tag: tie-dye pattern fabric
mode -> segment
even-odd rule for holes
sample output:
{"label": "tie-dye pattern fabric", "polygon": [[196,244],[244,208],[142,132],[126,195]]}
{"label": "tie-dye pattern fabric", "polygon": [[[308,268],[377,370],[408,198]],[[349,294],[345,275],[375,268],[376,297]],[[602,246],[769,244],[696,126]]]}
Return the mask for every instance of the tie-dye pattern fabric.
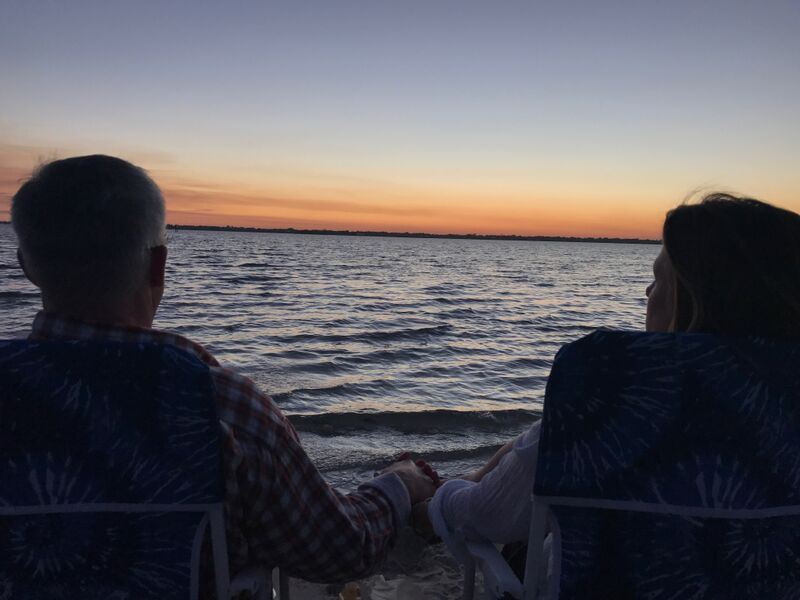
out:
{"label": "tie-dye pattern fabric", "polygon": [[663,334],[599,331],[563,348],[554,363],[547,390],[534,493],[551,504],[556,538],[558,598],[566,599],[661,600],[763,598],[787,600],[800,598],[800,344],[789,341],[717,337],[698,334]]}
{"label": "tie-dye pattern fabric", "polygon": [[[220,464],[220,429],[215,407],[215,397],[208,366],[188,352],[169,345],[70,341],[14,341],[0,343],[0,598],[188,598],[192,579],[198,577],[198,527],[208,506],[222,502],[223,486]],[[165,512],[180,507],[188,512]]]}

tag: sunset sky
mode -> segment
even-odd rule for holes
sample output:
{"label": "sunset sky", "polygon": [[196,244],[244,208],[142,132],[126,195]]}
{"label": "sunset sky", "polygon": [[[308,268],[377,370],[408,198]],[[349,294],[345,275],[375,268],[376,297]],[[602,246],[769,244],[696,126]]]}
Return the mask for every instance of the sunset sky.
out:
{"label": "sunset sky", "polygon": [[147,168],[165,192],[170,223],[376,230],[658,237],[663,213],[694,190],[724,189],[752,195],[800,212],[800,2],[720,0],[593,2],[514,0],[291,1],[211,2],[192,0],[161,2],[3,0],[0,18],[0,220],[7,220],[10,196],[40,160],[89,153],[115,154]]}

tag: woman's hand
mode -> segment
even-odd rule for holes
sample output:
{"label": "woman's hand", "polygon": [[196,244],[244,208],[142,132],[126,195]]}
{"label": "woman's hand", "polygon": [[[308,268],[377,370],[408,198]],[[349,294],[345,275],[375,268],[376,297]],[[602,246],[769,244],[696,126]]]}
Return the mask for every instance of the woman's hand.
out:
{"label": "woman's hand", "polygon": [[463,475],[458,478],[476,483],[480,481],[485,474],[484,467],[476,470],[469,473]]}
{"label": "woman's hand", "polygon": [[476,483],[480,482],[483,477],[497,466],[502,458],[509,452],[511,451],[516,440],[512,440],[500,448],[484,466],[476,470],[461,476],[460,479],[471,481]]}

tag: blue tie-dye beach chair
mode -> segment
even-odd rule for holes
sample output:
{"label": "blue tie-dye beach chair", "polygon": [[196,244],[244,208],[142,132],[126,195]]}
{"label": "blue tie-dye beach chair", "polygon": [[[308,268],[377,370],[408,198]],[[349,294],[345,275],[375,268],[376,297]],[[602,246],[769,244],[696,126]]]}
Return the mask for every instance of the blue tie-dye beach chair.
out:
{"label": "blue tie-dye beach chair", "polygon": [[[793,600],[800,598],[800,343],[689,334],[658,334],[600,331],[564,347],[555,360],[547,387],[534,492],[534,506],[523,589],[490,545],[470,544],[476,562],[484,573],[488,597],[514,597],[574,600],[750,599]],[[552,532],[552,571],[549,581],[542,581],[549,556],[544,555],[543,540]]]}
{"label": "blue tie-dye beach chair", "polygon": [[[223,483],[221,473],[220,430],[209,369],[193,355],[169,345],[65,341],[28,342],[0,342],[0,597],[4,599],[195,599],[199,596],[201,559],[206,531],[211,533],[206,551],[213,560],[213,583],[217,599],[231,596],[222,507]],[[261,598],[272,589],[262,573],[236,583],[235,588],[260,589]]]}

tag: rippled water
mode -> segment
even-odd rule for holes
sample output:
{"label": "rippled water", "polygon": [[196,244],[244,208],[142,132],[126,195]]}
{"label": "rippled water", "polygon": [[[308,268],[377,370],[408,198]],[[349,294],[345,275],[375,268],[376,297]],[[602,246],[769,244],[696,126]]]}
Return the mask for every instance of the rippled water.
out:
{"label": "rippled water", "polygon": [[[599,327],[642,329],[644,321],[644,294],[658,246],[642,245],[362,237],[182,231],[171,233],[168,285],[155,325],[200,341],[222,361],[243,371],[274,397],[300,431],[308,451],[335,482],[348,486],[401,449],[422,452],[445,472],[455,472],[482,461],[496,446],[528,425],[540,407],[550,363],[559,346]],[[0,225],[0,337],[23,335],[39,305],[38,295],[16,266],[15,241],[10,225]]]}

